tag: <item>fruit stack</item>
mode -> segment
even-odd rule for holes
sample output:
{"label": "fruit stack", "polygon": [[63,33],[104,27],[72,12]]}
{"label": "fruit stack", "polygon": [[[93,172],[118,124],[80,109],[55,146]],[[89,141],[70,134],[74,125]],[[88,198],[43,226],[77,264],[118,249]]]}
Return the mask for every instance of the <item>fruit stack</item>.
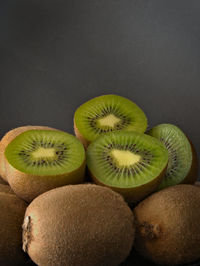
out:
{"label": "fruit stack", "polygon": [[[5,266],[19,265],[62,266],[116,266],[121,264],[126,265],[126,258],[131,254],[136,252],[155,264],[164,265],[180,265],[200,259],[200,189],[196,181],[198,177],[198,161],[196,152],[191,142],[181,129],[171,124],[160,124],[147,131],[147,118],[143,111],[134,103],[128,99],[115,95],[103,95],[90,100],[79,107],[76,111],[74,117],[74,126],[75,136],[60,130],[44,126],[24,126],[10,130],[2,139],[0,143],[0,174],[1,178],[0,191],[0,265]],[[136,258],[131,255],[131,265],[136,265]]]}

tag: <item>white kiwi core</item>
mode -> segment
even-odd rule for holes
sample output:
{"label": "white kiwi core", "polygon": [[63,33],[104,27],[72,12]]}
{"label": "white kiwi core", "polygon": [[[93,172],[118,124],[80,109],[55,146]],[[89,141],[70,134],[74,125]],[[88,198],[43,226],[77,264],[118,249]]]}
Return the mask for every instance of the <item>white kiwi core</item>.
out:
{"label": "white kiwi core", "polygon": [[31,154],[35,159],[40,158],[48,158],[46,157],[50,158],[55,156],[55,149],[53,148],[47,148],[39,147],[38,149],[31,153],[33,154]]}
{"label": "white kiwi core", "polygon": [[129,166],[134,164],[140,161],[141,157],[141,156],[134,153],[128,150],[123,150],[113,149],[111,152],[111,154],[114,160],[116,161],[118,165],[122,167],[125,166]]}
{"label": "white kiwi core", "polygon": [[108,126],[114,128],[116,124],[120,122],[121,119],[120,119],[114,115],[112,114],[110,114],[104,117],[99,119],[98,121],[101,127],[102,126]]}

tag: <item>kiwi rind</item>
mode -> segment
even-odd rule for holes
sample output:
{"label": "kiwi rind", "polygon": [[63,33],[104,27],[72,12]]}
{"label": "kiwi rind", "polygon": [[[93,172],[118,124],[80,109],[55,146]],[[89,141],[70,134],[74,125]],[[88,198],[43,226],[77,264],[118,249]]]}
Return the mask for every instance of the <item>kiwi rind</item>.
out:
{"label": "kiwi rind", "polygon": [[[136,131],[144,133],[147,127],[147,118],[143,111],[140,107],[130,100],[124,97],[118,95],[114,95],[110,94],[112,95],[102,95],[91,99],[80,106],[79,106],[75,112],[74,117],[74,130],[75,134],[80,140],[83,144],[86,149],[90,143],[96,139],[99,135],[99,133],[94,139],[94,135],[93,137],[89,134],[85,132],[81,132],[84,130],[80,130],[78,123],[80,114],[82,114],[82,113],[86,105],[93,103],[93,105],[95,101],[101,102],[104,104],[114,98],[118,101],[123,101],[121,102],[125,105],[124,101],[126,101],[126,104],[130,104],[130,113],[133,113],[134,111],[139,112],[140,116],[140,122],[142,121],[141,126],[140,124],[141,127],[137,129],[135,128],[129,128],[115,129],[114,131],[124,130],[129,131]],[[104,134],[106,133],[101,133]]]}
{"label": "kiwi rind", "polygon": [[[188,141],[189,145],[191,149],[192,159],[190,168],[185,176],[183,174],[182,180],[173,180],[173,184],[172,182],[171,185],[184,184],[194,184],[198,177],[198,158],[197,153],[191,141],[185,133],[178,127],[172,124],[161,124],[156,126],[147,132],[147,134],[157,138],[159,136],[158,135],[159,130],[161,133],[163,129],[166,130],[167,128],[174,133],[177,132],[177,134],[180,134],[185,137],[181,137],[184,138],[184,141]],[[157,190],[162,189],[170,185],[168,185],[164,183],[165,178],[164,176],[163,183],[162,181]],[[154,130],[156,130],[156,133],[154,133]],[[168,172],[168,168],[167,170],[166,174]],[[164,142],[165,140],[161,141]],[[168,137],[167,135],[166,138]]]}
{"label": "kiwi rind", "polygon": [[[168,154],[166,149],[162,143],[154,138],[141,133],[135,132],[124,131],[122,132],[117,132],[107,133],[106,136],[101,136],[96,139],[88,148],[86,152],[86,154],[88,170],[89,175],[96,184],[108,187],[122,195],[128,203],[133,204],[137,203],[138,202],[143,199],[150,194],[155,191],[161,182],[165,173],[167,168],[168,158]],[[98,142],[103,139],[112,139],[117,136],[123,134],[123,136],[133,137],[136,138],[136,137],[140,137],[140,141],[142,141],[142,138],[149,138],[149,141],[153,141],[154,145],[156,145],[154,148],[163,150],[163,153],[165,150],[166,158],[167,158],[164,166],[160,170],[159,174],[150,180],[143,182],[141,180],[141,184],[134,186],[128,187],[122,184],[122,186],[114,186],[102,181],[99,177],[95,176],[94,172],[92,171],[88,161],[88,157],[92,157],[90,150],[93,149]],[[102,173],[103,177],[104,173]],[[126,145],[126,143],[123,144]],[[140,149],[140,147],[137,148]]]}
{"label": "kiwi rind", "polygon": [[126,259],[131,249],[134,239],[134,218],[131,210],[120,195],[107,188],[91,184],[81,184],[79,185],[70,185],[54,189],[43,194],[33,200],[26,210],[23,227],[23,248],[29,255],[36,264],[41,265],[58,266],[63,265],[78,266],[105,266],[103,265],[116,266]]}
{"label": "kiwi rind", "polygon": [[196,181],[194,185],[198,187],[200,187],[200,181],[197,181],[197,183]]}
{"label": "kiwi rind", "polygon": [[22,225],[27,204],[16,196],[16,195],[8,193],[0,192],[0,207],[1,211],[0,218],[0,225],[1,229],[0,232],[0,265],[5,266],[22,266],[27,264],[28,258],[24,253],[21,246],[22,240],[22,229],[21,225]]}
{"label": "kiwi rind", "polygon": [[9,185],[1,184],[0,185],[0,193],[7,193],[14,194],[14,193],[10,186]]}
{"label": "kiwi rind", "polygon": [[7,184],[6,170],[5,161],[4,152],[8,144],[16,137],[20,134],[28,130],[36,129],[51,130],[58,130],[47,126],[38,126],[26,125],[28,126],[23,126],[15,128],[7,132],[3,137],[0,142],[0,176]]}
{"label": "kiwi rind", "polygon": [[90,171],[88,171],[90,176],[94,182],[95,184],[107,187],[118,193],[122,195],[127,202],[132,205],[137,203],[142,200],[149,195],[155,191],[158,187],[162,180],[167,168],[167,164],[166,166],[158,176],[151,181],[147,183],[140,186],[129,188],[122,188],[110,186],[106,185],[98,180]]}
{"label": "kiwi rind", "polygon": [[[54,188],[70,184],[76,184],[83,183],[84,179],[86,162],[85,153],[84,154],[83,160],[80,166],[70,172],[65,172],[60,174],[56,174],[48,175],[50,174],[43,175],[39,175],[24,172],[12,166],[9,162],[5,155],[6,172],[8,181],[12,189],[17,196],[21,198],[27,202],[31,202],[34,198],[43,193]],[[24,132],[17,136],[19,137],[23,137]],[[74,137],[76,141],[80,143],[80,147],[83,147],[81,143]],[[37,128],[32,131],[38,130]],[[32,132],[29,129],[29,133]],[[71,136],[71,134],[65,133]],[[82,149],[84,153],[84,149],[82,148]],[[7,153],[8,147],[6,151]]]}
{"label": "kiwi rind", "polygon": [[0,175],[0,184],[8,185],[8,184],[3,178],[2,179]]}
{"label": "kiwi rind", "polygon": [[134,214],[136,219],[136,237],[134,246],[137,251],[143,256],[157,264],[162,265],[181,265],[193,262],[200,258],[200,245],[199,247],[200,231],[199,223],[200,217],[200,211],[199,207],[200,197],[199,188],[193,185],[187,184],[178,184],[180,185],[171,186],[153,194],[138,204],[134,210]]}

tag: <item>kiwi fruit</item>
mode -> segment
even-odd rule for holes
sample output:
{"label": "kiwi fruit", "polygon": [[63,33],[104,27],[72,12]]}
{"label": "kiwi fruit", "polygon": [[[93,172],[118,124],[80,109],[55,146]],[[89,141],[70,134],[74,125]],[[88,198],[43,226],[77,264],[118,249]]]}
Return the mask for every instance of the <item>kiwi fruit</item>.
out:
{"label": "kiwi fruit", "polygon": [[31,202],[26,211],[23,226],[23,250],[28,253],[31,258],[37,265],[60,266],[108,266],[116,266],[126,259],[133,245],[135,228],[134,225],[134,217],[131,210],[119,194],[107,188],[93,184],[79,184],[60,187],[44,193]]}
{"label": "kiwi fruit", "polygon": [[46,126],[34,126],[26,125],[28,126],[23,126],[15,128],[6,133],[2,139],[1,138],[0,145],[0,174],[1,180],[0,178],[0,183],[4,183],[2,182],[2,178],[5,182],[7,182],[5,164],[5,160],[4,153],[5,149],[10,142],[17,136],[22,133],[28,130],[35,129],[39,129],[46,130],[44,129],[51,130],[57,130]]}
{"label": "kiwi fruit", "polygon": [[198,163],[197,154],[192,144],[183,132],[177,126],[170,124],[161,124],[149,130],[148,134],[160,140],[166,147],[169,153],[169,161],[166,173],[163,180],[157,189],[159,190],[169,186],[175,185],[181,183],[185,183],[194,184],[198,177]]}
{"label": "kiwi fruit", "polygon": [[86,154],[86,159],[89,173],[95,183],[106,186],[123,195],[128,203],[136,203],[155,190],[159,185],[166,170],[168,161],[168,152],[164,145],[158,140],[152,137],[142,133],[127,131],[119,131],[115,132],[111,132],[101,136],[89,145]]}
{"label": "kiwi fruit", "polygon": [[136,220],[136,231],[135,248],[140,254],[157,264],[164,265],[181,265],[195,261],[200,258],[200,247],[199,243],[200,239],[200,228],[199,224],[200,218],[200,210],[199,206],[200,198],[199,188],[193,185],[185,184],[181,184],[179,185],[171,186],[153,194],[138,204],[134,209],[134,213]]}
{"label": "kiwi fruit", "polygon": [[7,193],[14,194],[14,193],[10,187],[10,186],[4,184],[0,184],[0,193]]}
{"label": "kiwi fruit", "polygon": [[104,95],[92,99],[81,105],[76,111],[74,117],[74,128],[76,136],[79,138],[86,148],[87,146],[99,136],[108,132],[122,130],[131,131],[135,131],[143,133],[147,127],[147,119],[143,111],[134,103],[128,99],[117,95]]}
{"label": "kiwi fruit", "polygon": [[24,216],[26,210],[27,204],[23,200],[19,199],[16,195],[8,193],[4,193],[0,192],[0,250],[0,265],[5,266],[21,266],[26,265],[28,259],[26,255],[22,249],[22,227]]}
{"label": "kiwi fruit", "polygon": [[10,185],[14,192],[21,198],[28,202],[29,202],[40,194],[56,187],[71,184],[82,183],[84,179],[85,165],[85,151],[81,142],[74,136],[65,132],[52,130],[38,130],[29,130],[24,132],[19,135],[7,145],[4,153],[5,157],[7,178]]}
{"label": "kiwi fruit", "polygon": [[2,179],[0,175],[0,184],[8,185],[8,184],[3,178]]}

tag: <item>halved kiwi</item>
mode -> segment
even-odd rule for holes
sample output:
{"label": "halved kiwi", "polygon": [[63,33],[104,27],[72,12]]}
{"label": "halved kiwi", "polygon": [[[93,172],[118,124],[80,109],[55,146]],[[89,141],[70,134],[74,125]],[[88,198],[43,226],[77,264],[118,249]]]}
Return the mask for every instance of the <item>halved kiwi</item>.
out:
{"label": "halved kiwi", "polygon": [[37,265],[60,266],[116,266],[126,259],[133,245],[135,229],[133,213],[121,196],[110,189],[92,184],[82,184],[78,185],[71,185],[53,189],[39,196],[31,202],[26,211],[23,226],[23,248]]}
{"label": "halved kiwi", "polygon": [[13,141],[9,143],[5,150],[6,165],[6,169],[8,181],[11,187],[16,194],[28,202],[40,194],[50,189],[60,186],[71,184],[79,183],[83,182],[85,166],[85,152],[82,143],[74,136],[65,132],[50,130],[30,130],[22,133],[16,137]]}
{"label": "halved kiwi", "polygon": [[[26,125],[28,126],[23,126],[15,128],[7,132],[3,137],[0,142],[0,177],[6,182],[7,182],[5,164],[5,160],[4,153],[5,149],[10,142],[17,136],[22,133],[28,130],[34,129],[51,130],[57,130],[55,129],[50,127],[44,126],[36,126]],[[0,181],[2,184],[3,182],[0,179]]]}
{"label": "halved kiwi", "polygon": [[128,99],[117,95],[104,95],[92,99],[81,105],[76,111],[74,117],[74,128],[76,136],[81,140],[85,147],[99,136],[108,132],[122,130],[131,131],[135,131],[143,133],[147,127],[147,119],[143,111],[134,103]]}
{"label": "halved kiwi", "polygon": [[169,161],[166,173],[162,182],[157,189],[162,189],[169,186],[175,185],[181,183],[188,183],[193,184],[197,180],[198,176],[198,161],[196,152],[193,146],[189,140],[183,132],[177,126],[170,124],[161,124],[148,131],[148,134],[160,140],[166,147],[169,153]]}
{"label": "halved kiwi", "polygon": [[140,200],[155,190],[160,183],[164,174],[165,173],[168,161],[168,152],[164,145],[158,140],[142,133],[125,131],[119,131],[106,134],[98,138],[90,144],[86,152],[87,164],[92,179],[98,184],[105,185],[122,194],[129,203],[134,203]]}

